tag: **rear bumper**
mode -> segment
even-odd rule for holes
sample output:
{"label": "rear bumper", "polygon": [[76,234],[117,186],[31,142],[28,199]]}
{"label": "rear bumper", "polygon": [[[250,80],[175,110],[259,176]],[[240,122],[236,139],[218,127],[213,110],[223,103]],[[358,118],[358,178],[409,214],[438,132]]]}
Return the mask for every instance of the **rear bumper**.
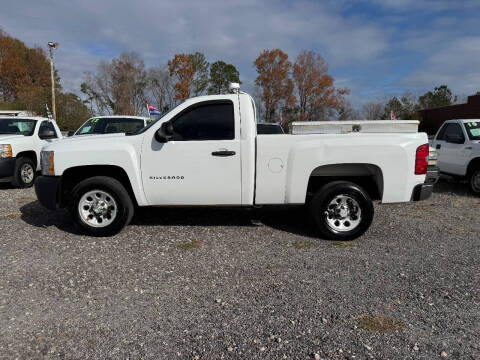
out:
{"label": "rear bumper", "polygon": [[440,174],[438,167],[434,166],[428,166],[425,181],[426,184],[434,184],[438,181]]}
{"label": "rear bumper", "polygon": [[419,201],[428,199],[431,195],[433,191],[434,184],[438,181],[439,176],[439,172],[438,168],[433,166],[429,166],[427,170],[426,178],[424,183],[416,186],[415,187],[412,194],[412,201]]}
{"label": "rear bumper", "polygon": [[0,158],[0,178],[11,177],[12,177],[14,172],[16,159],[15,157],[11,157],[7,158]]}
{"label": "rear bumper", "polygon": [[35,182],[35,192],[40,203],[46,208],[52,210],[56,210],[59,199],[60,187],[61,181],[61,177],[51,176],[39,176]]}

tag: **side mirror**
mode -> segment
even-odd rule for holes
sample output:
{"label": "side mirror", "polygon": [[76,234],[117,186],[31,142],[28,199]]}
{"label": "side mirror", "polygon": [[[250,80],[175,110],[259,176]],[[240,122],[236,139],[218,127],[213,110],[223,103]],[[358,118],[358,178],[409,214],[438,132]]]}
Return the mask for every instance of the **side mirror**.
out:
{"label": "side mirror", "polygon": [[75,131],[68,131],[67,136],[70,137],[74,135]]}
{"label": "side mirror", "polygon": [[155,138],[157,141],[161,143],[165,143],[172,140],[173,138],[174,131],[173,130],[173,124],[169,121],[167,121],[162,124],[155,134]]}
{"label": "side mirror", "polygon": [[464,137],[458,134],[447,134],[445,139],[447,143],[463,144],[465,140]]}
{"label": "side mirror", "polygon": [[55,132],[51,130],[45,130],[39,133],[39,138],[43,140],[44,139],[48,139],[55,138]]}

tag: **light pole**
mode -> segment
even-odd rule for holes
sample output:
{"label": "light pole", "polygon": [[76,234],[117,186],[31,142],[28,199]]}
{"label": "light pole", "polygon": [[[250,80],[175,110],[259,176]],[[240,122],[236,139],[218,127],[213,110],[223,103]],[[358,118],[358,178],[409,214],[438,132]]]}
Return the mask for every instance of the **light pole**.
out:
{"label": "light pole", "polygon": [[59,46],[59,42],[48,42],[49,49],[50,53],[51,76],[52,97],[52,103],[53,119],[56,120],[56,115],[55,98],[55,94],[54,73],[53,53],[53,49],[55,49]]}

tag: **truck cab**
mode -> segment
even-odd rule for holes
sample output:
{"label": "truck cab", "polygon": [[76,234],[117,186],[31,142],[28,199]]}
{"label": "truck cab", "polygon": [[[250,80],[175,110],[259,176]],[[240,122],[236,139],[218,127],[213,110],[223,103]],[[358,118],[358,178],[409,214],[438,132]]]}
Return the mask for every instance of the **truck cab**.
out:
{"label": "truck cab", "polygon": [[431,145],[436,149],[438,161],[438,167],[441,173],[467,179],[469,183],[471,191],[480,196],[480,119],[460,119],[456,120],[445,121],[438,131]]}
{"label": "truck cab", "polygon": [[38,171],[40,170],[40,153],[43,146],[55,140],[61,139],[62,135],[55,121],[46,118],[38,117],[22,117],[18,116],[12,117],[6,116],[0,118],[0,181],[5,182],[11,182],[13,186],[23,188],[32,186]]}
{"label": "truck cab", "polygon": [[322,237],[347,240],[358,237],[368,229],[373,218],[373,199],[388,203],[425,199],[431,194],[433,184],[425,184],[429,149],[426,135],[413,130],[406,133],[368,133],[348,132],[303,135],[279,134],[274,136],[257,134],[256,108],[253,100],[247,93],[237,92],[233,94],[202,96],[186,100],[161,118],[133,134],[113,134],[83,137],[77,136],[46,146],[42,152],[42,175],[34,185],[39,201],[48,208],[68,207],[76,225],[83,232],[98,236],[113,235],[131,221],[135,206],[229,206],[306,205],[309,215]]}

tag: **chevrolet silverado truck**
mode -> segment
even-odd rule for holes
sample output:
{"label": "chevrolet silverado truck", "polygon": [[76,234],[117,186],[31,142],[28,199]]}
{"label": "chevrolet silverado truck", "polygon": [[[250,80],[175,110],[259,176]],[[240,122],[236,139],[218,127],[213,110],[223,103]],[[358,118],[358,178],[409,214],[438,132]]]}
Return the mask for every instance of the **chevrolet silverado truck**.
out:
{"label": "chevrolet silverado truck", "polygon": [[441,173],[443,173],[468,180],[472,192],[477,195],[480,195],[480,119],[471,119],[463,120],[451,120],[444,122],[442,126],[438,131],[432,143],[433,147],[436,149],[438,166]]}
{"label": "chevrolet silverado truck", "polygon": [[43,146],[55,139],[61,139],[62,135],[55,121],[39,117],[0,117],[0,182],[11,182],[13,186],[21,188],[31,187],[40,168],[40,153]]}
{"label": "chevrolet silverado truck", "polygon": [[426,134],[415,131],[410,133],[366,133],[358,132],[327,134],[294,135],[290,134],[257,135],[255,102],[248,94],[235,89],[233,94],[203,96],[188,99],[161,118],[134,134],[118,134],[82,137],[74,137],[46,146],[42,152],[42,174],[34,184],[38,199],[47,209],[68,208],[76,226],[83,232],[95,236],[107,236],[117,233],[131,221],[136,206],[235,206],[248,207],[264,205],[306,205],[309,215],[322,238],[350,240],[360,236],[370,227],[374,213],[373,200],[392,203],[426,199],[431,193],[433,185],[425,182],[428,163],[429,147]]}

